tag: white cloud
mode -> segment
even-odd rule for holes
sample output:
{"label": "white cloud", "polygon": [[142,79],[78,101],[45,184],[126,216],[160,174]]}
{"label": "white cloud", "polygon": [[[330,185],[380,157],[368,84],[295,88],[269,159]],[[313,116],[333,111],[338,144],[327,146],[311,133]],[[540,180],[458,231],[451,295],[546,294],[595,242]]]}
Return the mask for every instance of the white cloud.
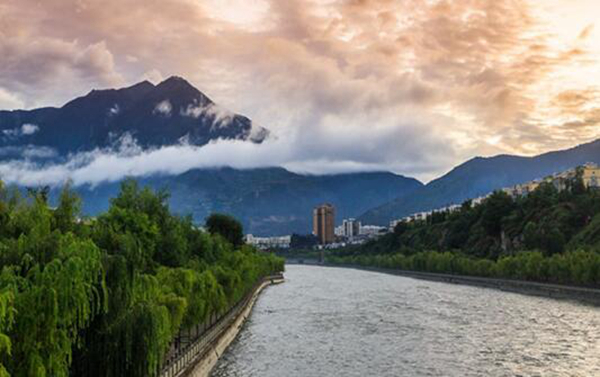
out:
{"label": "white cloud", "polygon": [[17,138],[23,136],[29,136],[39,131],[39,126],[38,126],[34,124],[26,123],[19,127],[12,129],[7,129],[2,131],[5,136],[11,138]]}
{"label": "white cloud", "polygon": [[205,105],[201,104],[191,104],[184,110],[181,111],[182,115],[195,118],[198,118],[202,116],[206,116],[212,118],[212,128],[220,128],[229,126],[233,119],[235,115],[234,113],[213,103],[210,103]]}
{"label": "white cloud", "polygon": [[169,100],[164,100],[157,104],[155,108],[154,109],[153,113],[157,114],[161,114],[166,117],[170,117],[171,116],[172,106]]}
{"label": "white cloud", "polygon": [[5,136],[9,137],[13,137],[17,136],[18,129],[7,129],[2,131]]}
{"label": "white cloud", "polygon": [[27,145],[25,146],[10,146],[0,147],[0,157],[18,157],[22,158],[26,161],[33,159],[45,159],[52,158],[58,156],[58,154],[56,150],[50,147],[42,146]]}
{"label": "white cloud", "polygon": [[156,84],[164,80],[164,77],[160,71],[156,69],[152,69],[144,73],[141,78],[143,80],[147,80],[151,82],[152,83]]}
{"label": "white cloud", "polygon": [[114,104],[110,109],[109,107],[108,114],[109,116],[113,116],[118,115],[120,111],[120,106],[119,108],[118,104]]}
{"label": "white cloud", "polygon": [[[408,160],[399,164],[386,151],[387,147],[376,153],[372,151],[384,141],[370,140],[366,134],[348,135],[341,137],[338,146],[330,146],[329,153],[316,152],[326,150],[329,138],[316,135],[299,138],[270,138],[261,144],[257,144],[239,140],[219,140],[200,147],[190,145],[185,143],[143,151],[129,134],[125,134],[115,144],[115,149],[100,149],[71,155],[66,162],[51,162],[41,163],[27,159],[0,162],[0,178],[9,183],[24,185],[60,185],[70,178],[75,185],[88,184],[94,185],[108,181],[116,181],[128,176],[138,177],[152,175],[176,175],[192,169],[203,168],[230,167],[241,169],[281,166],[300,173],[323,174],[345,172],[393,170],[398,171],[426,171],[434,167],[437,153],[445,153],[443,145],[434,148],[430,145],[413,141],[397,146],[402,147],[407,155],[417,155],[421,149],[431,149],[430,160],[416,162]],[[395,135],[384,135],[384,138],[392,139]]]}
{"label": "white cloud", "polygon": [[21,134],[24,135],[31,135],[39,131],[39,126],[32,124],[26,123],[21,126]]}
{"label": "white cloud", "polygon": [[[57,100],[71,99],[74,92],[85,92],[93,88],[121,85],[125,82],[121,74],[116,72],[114,57],[104,41],[92,43],[82,43],[76,38],[69,40],[51,37],[47,35],[39,35],[30,39],[27,32],[19,33],[5,33],[4,25],[0,23],[0,82],[4,89],[0,88],[0,108],[27,108],[51,105],[55,107]],[[7,97],[7,90],[17,94],[25,100],[20,101],[13,95]]]}
{"label": "white cloud", "polygon": [[15,95],[0,87],[0,109],[12,110],[16,109],[20,109],[24,107],[24,103]]}
{"label": "white cloud", "polygon": [[[374,167],[389,168],[426,179],[438,175],[471,156],[503,153],[534,154],[583,142],[600,136],[594,98],[558,117],[553,109],[566,110],[552,102],[558,92],[568,89],[579,90],[590,85],[593,92],[600,93],[598,86],[589,80],[598,71],[598,42],[589,26],[598,4],[587,0],[576,6],[563,0],[547,7],[543,0],[435,1],[323,1],[277,0],[177,1],[109,0],[101,2],[74,0],[4,0],[0,9],[0,85],[0,107],[55,105],[96,88],[136,82],[142,77],[156,83],[174,72],[186,78],[220,104],[247,115],[287,140],[296,155],[297,169]],[[137,11],[123,14],[123,7]],[[228,119],[217,111],[216,119]],[[274,158],[271,163],[289,163]],[[544,21],[546,11],[553,20]]]}
{"label": "white cloud", "polygon": [[45,146],[33,146],[29,145],[22,149],[21,153],[22,157],[26,159],[26,160],[31,159],[46,159],[56,157],[58,156],[58,152],[53,148]]}
{"label": "white cloud", "polygon": [[246,136],[247,140],[254,142],[261,142],[267,139],[270,135],[270,131],[264,127],[260,126],[254,122],[253,123],[252,121],[250,130],[247,132]]}

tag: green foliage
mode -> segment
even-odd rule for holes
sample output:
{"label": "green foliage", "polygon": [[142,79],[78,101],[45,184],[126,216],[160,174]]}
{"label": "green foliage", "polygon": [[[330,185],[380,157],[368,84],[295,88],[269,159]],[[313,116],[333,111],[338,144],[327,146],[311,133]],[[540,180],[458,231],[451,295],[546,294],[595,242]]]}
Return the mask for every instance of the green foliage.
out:
{"label": "green foliage", "polygon": [[427,220],[399,224],[392,233],[359,247],[351,247],[336,251],[329,257],[330,261],[337,263],[349,263],[411,270],[544,281],[568,284],[600,285],[598,274],[600,245],[600,191],[586,189],[579,177],[567,183],[567,189],[560,192],[551,184],[543,183],[533,192],[528,195],[514,199],[502,192],[495,192],[479,205],[473,207],[471,202],[465,202],[457,212],[431,215]]}
{"label": "green foliage", "polygon": [[329,256],[329,262],[340,264],[351,264],[381,268],[475,276],[483,277],[516,279],[565,284],[596,286],[600,285],[600,254],[595,252],[579,251],[556,254],[546,258],[541,252],[523,252],[510,256],[504,256],[496,261],[469,257],[455,252],[438,252],[432,251],[406,255],[401,253],[380,255]]}
{"label": "green foliage", "polygon": [[211,214],[206,221],[206,227],[211,234],[218,234],[222,236],[232,244],[235,246],[239,246],[243,244],[243,229],[241,223],[231,216],[223,214]]}
{"label": "green foliage", "polygon": [[172,215],[169,210],[166,193],[139,188],[136,181],[123,182],[120,194],[113,200],[108,211],[97,218],[82,222],[77,217],[82,204],[67,184],[61,194],[57,208],[51,209],[47,203],[47,190],[30,190],[27,199],[0,185],[0,376],[155,376],[173,341],[182,331],[204,323],[227,309],[245,295],[258,279],[283,269],[282,260],[219,236],[212,236],[193,226],[190,218]]}
{"label": "green foliage", "polygon": [[[14,293],[11,289],[11,287],[5,287],[3,291],[0,294],[0,358],[3,360],[12,356],[12,343],[10,337],[6,334],[12,329],[16,312],[14,308]],[[0,362],[0,377],[10,376],[2,362]]]}
{"label": "green foliage", "polygon": [[57,207],[53,212],[53,215],[56,227],[63,233],[69,232],[74,230],[78,222],[77,216],[80,215],[81,209],[81,200],[71,188],[71,184],[69,181],[61,192],[59,199],[59,203]]}
{"label": "green foliage", "polygon": [[505,193],[500,191],[496,191],[489,197],[485,201],[481,216],[481,223],[483,227],[489,235],[496,235],[500,233],[502,229],[502,219],[508,216],[513,209],[514,203],[511,197]]}

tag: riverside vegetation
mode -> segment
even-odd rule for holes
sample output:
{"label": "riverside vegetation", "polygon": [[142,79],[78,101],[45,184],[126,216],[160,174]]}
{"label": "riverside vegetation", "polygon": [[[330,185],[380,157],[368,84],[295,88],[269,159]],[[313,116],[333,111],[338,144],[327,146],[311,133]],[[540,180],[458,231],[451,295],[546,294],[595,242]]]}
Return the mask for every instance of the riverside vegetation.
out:
{"label": "riverside vegetation", "polygon": [[400,222],[391,233],[360,246],[350,247],[332,252],[328,258],[329,262],[339,264],[351,264],[384,268],[487,277],[505,278],[588,286],[600,286],[600,194],[598,190],[585,188],[579,173],[576,178],[567,182],[565,189],[558,191],[551,183],[544,183],[528,195],[514,198],[501,191],[495,192],[477,206],[467,200],[457,212],[434,212],[425,221]]}
{"label": "riverside vegetation", "polygon": [[207,223],[208,233],[197,229],[189,218],[172,215],[166,202],[168,194],[140,188],[134,180],[124,182],[118,196],[112,200],[108,211],[94,219],[77,220],[81,202],[68,186],[63,189],[56,208],[48,207],[48,190],[30,190],[25,198],[15,189],[0,188],[0,376],[155,376],[173,340],[180,332],[207,321],[212,316],[223,312],[246,294],[261,277],[283,270],[283,260],[241,243],[241,225],[227,216],[212,216]]}

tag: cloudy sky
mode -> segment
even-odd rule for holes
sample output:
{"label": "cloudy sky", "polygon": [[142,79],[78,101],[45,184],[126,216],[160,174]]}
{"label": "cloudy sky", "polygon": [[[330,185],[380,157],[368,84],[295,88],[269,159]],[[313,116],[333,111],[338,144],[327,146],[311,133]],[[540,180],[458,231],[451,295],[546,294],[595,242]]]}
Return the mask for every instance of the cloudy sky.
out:
{"label": "cloudy sky", "polygon": [[252,153],[256,164],[280,164],[297,171],[320,172],[384,169],[429,180],[470,157],[503,153],[530,155],[571,146],[600,137],[600,25],[595,24],[600,8],[598,0],[280,0],[3,0],[0,4],[0,109],[58,106],[95,88],[122,87],[146,79],[156,83],[172,75],[182,76],[222,106],[245,115],[276,133],[278,142],[258,149],[213,146],[190,159],[206,158],[205,165],[222,154],[244,166]]}

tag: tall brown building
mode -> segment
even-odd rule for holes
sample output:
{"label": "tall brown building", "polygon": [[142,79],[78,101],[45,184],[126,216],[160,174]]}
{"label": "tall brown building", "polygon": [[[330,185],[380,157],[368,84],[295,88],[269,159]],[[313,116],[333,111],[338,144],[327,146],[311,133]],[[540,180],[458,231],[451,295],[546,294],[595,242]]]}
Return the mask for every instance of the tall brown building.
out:
{"label": "tall brown building", "polygon": [[313,234],[317,236],[321,244],[326,244],[333,243],[335,240],[334,227],[335,229],[335,211],[334,207],[330,204],[324,204],[317,207],[313,210]]}

